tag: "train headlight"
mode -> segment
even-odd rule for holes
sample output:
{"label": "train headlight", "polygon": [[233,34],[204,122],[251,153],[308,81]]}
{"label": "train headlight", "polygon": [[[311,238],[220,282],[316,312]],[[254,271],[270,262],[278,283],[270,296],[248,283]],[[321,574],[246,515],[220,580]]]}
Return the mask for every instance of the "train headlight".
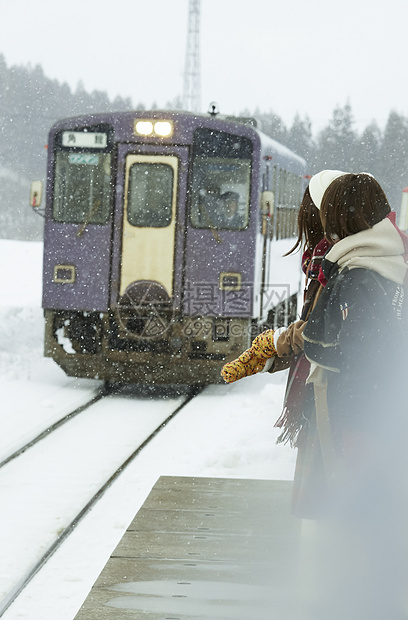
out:
{"label": "train headlight", "polygon": [[154,130],[155,134],[161,137],[168,137],[172,135],[173,130],[172,123],[168,121],[157,121],[154,126]]}
{"label": "train headlight", "polygon": [[163,120],[155,121],[143,119],[144,120],[134,120],[134,132],[139,135],[147,137],[154,137],[167,138],[173,135],[173,124],[171,121]]}
{"label": "train headlight", "polygon": [[137,121],[135,124],[135,132],[141,135],[148,136],[152,135],[153,133],[153,123],[150,121]]}

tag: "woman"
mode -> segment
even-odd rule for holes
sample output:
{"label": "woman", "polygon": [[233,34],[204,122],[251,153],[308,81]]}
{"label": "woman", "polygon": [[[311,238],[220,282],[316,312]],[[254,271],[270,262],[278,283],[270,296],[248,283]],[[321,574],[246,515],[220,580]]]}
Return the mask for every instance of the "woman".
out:
{"label": "woman", "polygon": [[295,244],[288,254],[299,248],[303,248],[302,267],[307,279],[304,295],[304,304],[298,321],[286,328],[265,331],[254,339],[252,347],[240,355],[238,359],[225,365],[221,373],[225,381],[229,383],[261,371],[274,372],[289,368],[289,373],[282,414],[275,425],[283,430],[277,441],[285,443],[289,441],[298,451],[292,498],[292,512],[297,516],[305,518],[314,518],[319,514],[318,509],[322,497],[327,498],[327,491],[315,421],[313,387],[305,384],[311,366],[303,354],[303,340],[302,333],[310,312],[318,297],[323,281],[320,267],[321,261],[330,244],[325,239],[318,208],[325,191],[332,181],[344,173],[337,170],[325,170],[312,177],[309,187],[305,192],[298,215],[298,237]]}
{"label": "woman", "polygon": [[[323,196],[320,213],[327,240],[332,246],[322,261],[322,269],[327,282],[303,332],[305,355],[312,365],[308,381],[314,386],[318,435],[323,459],[323,472],[330,492],[320,507],[322,514],[330,515],[337,525],[329,545],[325,549],[322,574],[331,576],[331,583],[325,582],[327,599],[322,601],[321,617],[326,617],[330,606],[332,618],[402,618],[406,617],[405,589],[408,572],[407,567],[406,525],[408,514],[406,439],[408,414],[406,405],[407,305],[404,301],[404,288],[407,282],[407,263],[408,239],[398,228],[383,190],[371,174],[344,174],[334,180]],[[333,599],[339,602],[335,610],[331,607]]]}

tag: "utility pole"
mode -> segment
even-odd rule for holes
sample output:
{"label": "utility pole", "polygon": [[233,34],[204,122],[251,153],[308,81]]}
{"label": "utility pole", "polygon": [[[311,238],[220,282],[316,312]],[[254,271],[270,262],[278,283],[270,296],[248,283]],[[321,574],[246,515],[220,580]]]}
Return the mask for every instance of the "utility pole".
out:
{"label": "utility pole", "polygon": [[199,112],[201,109],[201,74],[200,51],[200,0],[189,0],[189,5],[188,28],[185,63],[183,89],[183,108],[188,111]]}

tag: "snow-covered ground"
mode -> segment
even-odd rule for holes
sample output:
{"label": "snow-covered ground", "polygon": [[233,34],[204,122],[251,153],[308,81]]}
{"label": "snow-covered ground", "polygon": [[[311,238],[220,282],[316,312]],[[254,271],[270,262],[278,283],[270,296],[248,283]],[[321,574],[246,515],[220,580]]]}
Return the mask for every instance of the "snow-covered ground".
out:
{"label": "snow-covered ground", "polygon": [[[266,374],[248,378],[229,386],[211,386],[187,406],[126,470],[81,523],[3,616],[7,620],[72,620],[117,543],[160,475],[203,476],[273,479],[292,479],[296,453],[288,447],[275,445],[278,430],[272,427],[280,412],[286,380],[286,372],[273,376]],[[100,383],[69,378],[52,361],[42,356],[43,323],[41,294],[42,243],[0,240],[0,386],[2,397],[0,460],[45,427],[95,394]],[[55,493],[48,493],[44,480],[31,476],[29,486],[16,481],[24,479],[26,461],[22,457],[3,469],[8,484],[0,483],[0,502],[3,507],[7,501],[7,510],[0,511],[0,532],[7,532],[7,539],[0,543],[0,578],[7,577],[11,566],[16,576],[21,566],[21,577],[27,568],[27,560],[44,542],[37,537],[57,537],[59,527],[70,522],[74,508],[68,500],[59,504]],[[119,425],[135,425],[132,416],[148,416],[150,411],[171,407],[172,403],[127,398],[115,401]],[[72,477],[65,484],[77,485],[78,471],[73,467]],[[28,495],[35,501],[36,509],[27,513]],[[52,471],[55,464],[51,456],[42,466]],[[12,466],[16,482],[10,488],[8,473]],[[39,447],[37,466],[45,456]],[[94,435],[81,438],[92,442]],[[108,450],[103,441],[99,450]]]}

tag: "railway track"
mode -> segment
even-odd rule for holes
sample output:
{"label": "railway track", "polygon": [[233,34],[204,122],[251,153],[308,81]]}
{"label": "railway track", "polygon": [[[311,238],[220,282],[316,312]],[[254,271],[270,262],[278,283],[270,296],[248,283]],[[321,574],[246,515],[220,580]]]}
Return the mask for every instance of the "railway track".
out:
{"label": "railway track", "polygon": [[[114,471],[110,476],[98,489],[67,526],[60,531],[56,540],[52,543],[35,563],[21,578],[0,602],[0,618],[3,615],[34,577],[61,546],[80,522],[90,511],[98,501],[120,475],[134,460],[141,452],[167,425],[185,406],[203,390],[203,386],[194,386],[182,403],[161,422]],[[20,455],[53,432],[71,419],[87,409],[107,395],[103,390],[93,398],[60,420],[9,456],[0,462],[0,467],[2,467]]]}
{"label": "railway track", "polygon": [[106,390],[102,390],[95,395],[95,396],[66,415],[56,422],[50,425],[43,431],[21,446],[16,450],[7,456],[0,460],[0,469],[6,465],[42,440],[50,436],[50,434],[81,413],[85,411],[94,404],[107,396]]}

